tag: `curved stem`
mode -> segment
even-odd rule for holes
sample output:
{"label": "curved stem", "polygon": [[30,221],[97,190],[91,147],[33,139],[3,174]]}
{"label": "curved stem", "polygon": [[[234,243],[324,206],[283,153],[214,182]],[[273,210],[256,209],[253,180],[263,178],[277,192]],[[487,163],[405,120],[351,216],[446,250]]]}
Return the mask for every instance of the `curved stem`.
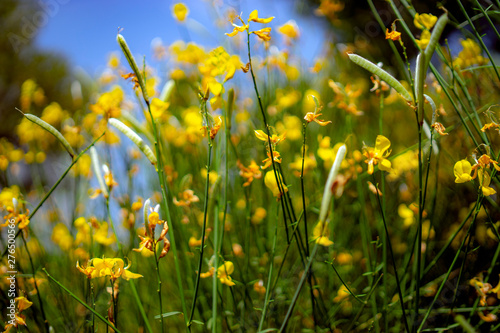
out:
{"label": "curved stem", "polygon": [[[212,152],[212,142],[210,137],[210,133],[207,132],[208,142],[208,150],[207,173],[205,191],[204,212],[202,232],[201,239],[201,243],[200,256],[198,264],[198,271],[195,284],[194,295],[192,303],[191,311],[188,323],[189,326],[193,320],[198,293],[199,289],[200,277],[202,268],[205,243],[205,239],[207,218],[208,210],[210,175],[211,162]],[[202,108],[202,112],[207,112],[206,103],[203,103]]]}

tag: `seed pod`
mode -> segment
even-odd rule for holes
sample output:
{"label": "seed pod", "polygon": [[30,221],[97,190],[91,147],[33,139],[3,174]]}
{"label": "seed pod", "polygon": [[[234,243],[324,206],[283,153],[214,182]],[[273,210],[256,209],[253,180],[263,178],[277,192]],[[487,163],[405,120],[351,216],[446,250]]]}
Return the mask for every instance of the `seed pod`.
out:
{"label": "seed pod", "polygon": [[44,121],[38,117],[32,114],[26,114],[21,111],[22,110],[16,109],[19,111],[30,121],[41,127],[56,137],[59,141],[64,147],[70,155],[72,159],[75,155],[75,153],[73,149],[69,143],[60,132],[51,125]]}
{"label": "seed pod", "polygon": [[412,98],[410,94],[403,86],[400,82],[391,75],[376,65],[360,56],[355,54],[348,54],[351,61],[367,70],[373,74],[377,75],[380,79],[384,81],[397,91],[401,95],[408,101],[411,102]]}
{"label": "seed pod", "polygon": [[146,144],[142,138],[131,129],[120,121],[114,118],[110,118],[109,123],[120,131],[127,136],[130,140],[134,142],[150,161],[154,165],[156,165],[157,161],[156,157],[150,147]]}
{"label": "seed pod", "polygon": [[101,172],[101,167],[96,149],[92,146],[90,149],[90,154],[92,163],[92,167],[99,184],[102,193],[105,198],[108,198],[109,194],[108,195],[107,187],[104,181],[104,179]]}
{"label": "seed pod", "polygon": [[426,72],[426,57],[424,52],[420,52],[418,56],[417,56],[415,73],[415,95],[417,99],[418,110],[419,114],[423,113],[424,104],[424,98],[423,93],[425,76]]}
{"label": "seed pod", "polygon": [[148,222],[148,218],[150,211],[150,204],[151,200],[149,198],[145,201],[143,209],[143,213],[145,225],[147,228]]}
{"label": "seed pod", "polygon": [[346,146],[342,145],[338,150],[332,167],[329,173],[325,187],[323,196],[320,210],[319,221],[325,222],[326,217],[328,212],[328,207],[329,207],[332,194],[332,188],[334,181],[338,174],[341,164],[346,152]]}
{"label": "seed pod", "polygon": [[121,34],[117,34],[117,41],[123,52],[131,68],[135,74],[137,78],[142,91],[143,97],[145,101],[149,104],[149,95],[148,97],[146,86],[143,77],[131,52],[124,38]]}
{"label": "seed pod", "polygon": [[161,92],[159,99],[165,102],[168,102],[170,99],[172,93],[175,86],[175,82],[174,80],[170,80],[166,82]]}
{"label": "seed pod", "polygon": [[424,52],[426,57],[427,63],[426,61],[427,65],[431,58],[437,44],[448,21],[448,16],[445,12],[438,20],[433,30],[428,44]]}

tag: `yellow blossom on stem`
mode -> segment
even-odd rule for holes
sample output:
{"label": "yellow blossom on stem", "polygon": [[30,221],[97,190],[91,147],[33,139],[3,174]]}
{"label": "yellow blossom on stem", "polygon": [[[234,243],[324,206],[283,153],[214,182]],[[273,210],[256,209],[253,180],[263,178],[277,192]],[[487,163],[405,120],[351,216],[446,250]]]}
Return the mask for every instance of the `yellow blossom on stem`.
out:
{"label": "yellow blossom on stem", "polygon": [[328,121],[316,119],[323,114],[320,113],[316,114],[312,112],[308,112],[305,116],[304,119],[309,123],[313,121],[317,123],[322,126],[326,126],[327,124],[332,123],[332,121]]}
{"label": "yellow blossom on stem", "polygon": [[241,26],[234,24],[234,22],[232,21],[230,21],[232,26],[233,26],[233,31],[230,33],[225,33],[227,36],[232,37],[236,35],[240,32],[244,32],[244,31],[248,30],[249,26],[243,22],[243,20],[238,16],[234,19],[239,18],[243,25]]}
{"label": "yellow blossom on stem", "polygon": [[232,262],[231,261],[227,261],[217,269],[217,276],[222,284],[225,284],[229,286],[234,286],[235,284],[232,280],[231,276],[230,276],[234,271],[234,266]]}
{"label": "yellow blossom on stem", "polygon": [[484,196],[489,196],[494,194],[497,192],[492,188],[490,187],[491,179],[489,172],[484,169],[480,169],[478,172],[478,177],[481,189]]}
{"label": "yellow blossom on stem", "polygon": [[484,132],[489,129],[495,129],[500,127],[500,125],[496,123],[492,122],[485,124],[481,129],[482,132]]}
{"label": "yellow blossom on stem", "polygon": [[416,39],[415,41],[419,47],[420,49],[424,50],[427,46],[430,41],[431,34],[429,30],[424,30],[421,35],[420,38],[421,39]]}
{"label": "yellow blossom on stem", "polygon": [[211,129],[210,130],[210,138],[213,140],[217,134],[222,125],[222,118],[223,117],[219,116],[215,119],[215,121]]}
{"label": "yellow blossom on stem", "polygon": [[81,267],[77,261],[77,269],[84,274],[89,278],[96,278],[100,277],[109,276],[112,280],[116,280],[119,277],[123,278],[127,280],[131,279],[135,279],[143,276],[139,274],[133,273],[127,270],[131,266],[131,261],[125,268],[123,259],[117,258],[92,258],[88,263],[87,267]]}
{"label": "yellow blossom on stem", "polygon": [[[258,11],[254,9],[249,16],[248,23],[246,23],[242,20],[240,16],[234,17],[230,22],[233,27],[233,31],[230,33],[226,33],[227,36],[232,37],[236,35],[240,32],[249,31],[249,22],[253,22],[265,24],[271,22],[275,17],[263,18],[258,18]],[[255,31],[248,32],[254,34],[265,41],[270,41],[270,35],[271,29],[272,28],[268,27]],[[241,26],[234,24],[234,19],[239,19],[243,25]]]}
{"label": "yellow blossom on stem", "polygon": [[[265,164],[260,168],[265,169],[272,165],[271,156],[269,152],[267,152],[267,154],[268,158],[267,158],[262,161]],[[282,160],[279,152],[275,150],[273,150],[273,157],[274,162],[281,163]]]}
{"label": "yellow blossom on stem", "polygon": [[204,273],[202,273],[200,274],[200,278],[206,278],[211,277],[213,276],[215,272],[215,268],[214,267],[210,267],[209,271]]}
{"label": "yellow blossom on stem", "polygon": [[256,31],[254,31],[250,32],[256,35],[261,39],[264,41],[270,41],[271,37],[270,35],[271,29],[270,27],[266,27]]}
{"label": "yellow blossom on stem", "polygon": [[455,183],[464,183],[472,180],[472,179],[471,173],[472,169],[471,163],[464,159],[455,163],[454,167]]}
{"label": "yellow blossom on stem", "polygon": [[430,30],[436,23],[438,18],[435,16],[431,14],[420,14],[416,13],[414,19],[414,24],[418,29],[425,30],[423,29]]}
{"label": "yellow blossom on stem", "polygon": [[384,136],[378,135],[376,139],[376,143],[374,148],[370,147],[364,147],[363,155],[368,159],[364,162],[368,164],[368,174],[373,174],[374,166],[380,163],[379,169],[385,171],[391,171],[391,162],[385,158],[391,153],[388,150],[391,144],[389,140]]}
{"label": "yellow blossom on stem", "polygon": [[390,33],[388,28],[386,29],[386,33],[385,38],[387,39],[391,39],[392,41],[396,41],[401,40],[401,33],[397,31],[396,30],[394,25],[391,32]]}
{"label": "yellow blossom on stem", "polygon": [[[270,140],[272,145],[276,145],[282,141],[286,138],[286,132],[282,133],[284,134],[278,135],[274,134],[272,135]],[[267,142],[268,142],[268,136],[264,131],[260,130],[255,130],[254,132],[257,138],[262,141]]]}
{"label": "yellow blossom on stem", "polygon": [[330,233],[330,229],[328,227],[328,223],[327,223],[323,221],[319,221],[317,225],[315,227],[313,231],[313,238],[315,242],[323,246],[327,247],[333,245],[333,243],[329,238]]}
{"label": "yellow blossom on stem", "polygon": [[251,12],[249,16],[249,21],[266,24],[266,23],[270,23],[274,18],[275,17],[263,18],[259,18],[258,16],[258,12],[259,11],[255,10]]}
{"label": "yellow blossom on stem", "polygon": [[18,325],[22,325],[27,326],[26,321],[25,322],[26,318],[24,314],[23,316],[21,313],[32,305],[33,303],[25,298],[24,296],[20,296],[15,298],[14,301],[16,305],[17,310],[14,315],[14,320],[10,320],[5,327],[5,332],[9,332],[13,327],[18,327]]}
{"label": "yellow blossom on stem", "polygon": [[489,155],[485,154],[483,154],[477,161],[477,163],[470,168],[474,171],[472,178],[472,179],[476,178],[478,168],[484,169],[485,168],[490,168],[490,164],[492,164],[495,169],[500,172],[500,166],[498,166],[498,162],[492,159]]}
{"label": "yellow blossom on stem", "polygon": [[[274,171],[270,171],[266,173],[264,181],[266,186],[267,187],[272,191],[273,195],[273,196],[277,197],[278,201],[280,199],[282,194],[280,190],[276,181],[276,178],[274,174]],[[284,189],[283,189],[285,193],[288,192],[288,188],[284,186]]]}

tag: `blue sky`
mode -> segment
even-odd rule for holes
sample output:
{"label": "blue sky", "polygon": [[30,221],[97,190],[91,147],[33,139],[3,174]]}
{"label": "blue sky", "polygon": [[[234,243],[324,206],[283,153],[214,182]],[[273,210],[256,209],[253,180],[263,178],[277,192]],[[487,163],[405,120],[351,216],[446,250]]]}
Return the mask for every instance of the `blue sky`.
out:
{"label": "blue sky", "polygon": [[[223,32],[230,32],[230,28],[214,28],[214,18],[225,13],[217,13],[217,9],[211,5],[213,1],[203,0],[184,0],[190,11],[186,29],[178,24],[172,17],[171,8],[176,1],[97,0],[40,0],[44,2],[60,3],[45,25],[41,28],[35,44],[40,48],[59,53],[67,57],[72,67],[81,67],[92,76],[96,76],[104,68],[109,53],[119,50],[115,38],[119,27],[123,28],[122,33],[136,56],[145,55],[148,61],[152,61],[151,52],[151,41],[158,36],[167,45],[176,40],[188,38],[208,48],[223,44],[227,39]],[[258,9],[261,17],[276,16],[271,26],[276,27],[291,19],[295,19],[301,30],[300,52],[303,57],[310,60],[319,55],[323,38],[320,18],[305,19],[296,15],[292,0],[262,0],[254,1],[220,0],[226,4],[239,4],[239,9],[245,18],[254,9]],[[273,38],[281,38],[275,30],[272,32]]]}

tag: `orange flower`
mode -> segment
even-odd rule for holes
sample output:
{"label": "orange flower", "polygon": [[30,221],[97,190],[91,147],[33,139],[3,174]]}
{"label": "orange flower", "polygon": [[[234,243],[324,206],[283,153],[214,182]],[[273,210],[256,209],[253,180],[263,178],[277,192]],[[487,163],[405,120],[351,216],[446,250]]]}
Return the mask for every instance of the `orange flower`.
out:
{"label": "orange flower", "polygon": [[445,132],[446,130],[444,126],[440,123],[439,122],[436,122],[430,126],[435,129],[440,135],[444,136],[450,134]]}
{"label": "orange flower", "polygon": [[395,28],[393,25],[393,29],[390,33],[388,28],[387,30],[386,28],[386,39],[391,39],[392,41],[396,41],[401,40],[401,33],[395,30]]}
{"label": "orange flower", "polygon": [[175,196],[173,200],[173,201],[176,206],[184,206],[188,207],[189,206],[193,203],[195,202],[199,202],[199,197],[195,196],[193,191],[188,189],[184,191],[179,194],[180,198],[179,202]]}
{"label": "orange flower", "polygon": [[313,121],[317,123],[322,126],[326,126],[327,124],[332,123],[331,121],[327,121],[316,119],[323,114],[320,113],[316,114],[312,112],[308,112],[305,116],[304,119],[309,123]]}
{"label": "orange flower", "polygon": [[475,171],[471,179],[475,179],[477,175],[478,168],[484,169],[485,168],[490,168],[490,164],[492,164],[495,169],[500,172],[500,166],[498,166],[498,162],[494,160],[492,160],[490,156],[486,154],[484,154],[478,159],[476,164],[472,166],[471,170]]}
{"label": "orange flower", "polygon": [[238,160],[237,165],[240,170],[239,175],[247,180],[244,182],[243,187],[251,186],[250,185],[254,179],[260,179],[262,176],[262,174],[259,168],[259,167],[253,159],[250,164],[247,168]]}
{"label": "orange flower", "polygon": [[488,123],[484,125],[481,129],[482,132],[484,132],[489,129],[492,129],[499,128],[500,126],[499,124],[492,122],[490,123]]}

